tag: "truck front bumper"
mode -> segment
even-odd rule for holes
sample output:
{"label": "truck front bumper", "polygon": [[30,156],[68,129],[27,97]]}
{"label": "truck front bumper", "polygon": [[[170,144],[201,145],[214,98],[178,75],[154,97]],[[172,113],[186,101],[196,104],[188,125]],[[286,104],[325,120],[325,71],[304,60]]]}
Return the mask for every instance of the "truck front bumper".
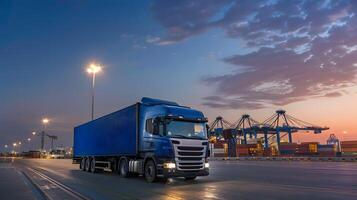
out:
{"label": "truck front bumper", "polygon": [[209,175],[209,170],[210,169],[206,168],[205,169],[197,171],[185,171],[174,169],[163,169],[163,176],[168,178],[173,177],[186,177],[201,176],[205,176]]}

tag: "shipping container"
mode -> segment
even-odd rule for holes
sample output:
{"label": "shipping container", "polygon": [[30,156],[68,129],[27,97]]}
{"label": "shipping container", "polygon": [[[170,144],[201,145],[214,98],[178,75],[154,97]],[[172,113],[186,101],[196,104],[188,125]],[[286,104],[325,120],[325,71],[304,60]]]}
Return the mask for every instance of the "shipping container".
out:
{"label": "shipping container", "polygon": [[138,121],[139,105],[135,104],[119,111],[113,113],[74,128],[74,157],[95,156],[108,156],[115,155],[136,156],[138,153],[138,144],[139,136],[137,128],[138,126]]}
{"label": "shipping container", "polygon": [[357,152],[357,148],[342,148],[342,152]]}
{"label": "shipping container", "polygon": [[342,144],[340,145],[349,144],[357,144],[357,140],[353,141],[343,141],[339,142]]}

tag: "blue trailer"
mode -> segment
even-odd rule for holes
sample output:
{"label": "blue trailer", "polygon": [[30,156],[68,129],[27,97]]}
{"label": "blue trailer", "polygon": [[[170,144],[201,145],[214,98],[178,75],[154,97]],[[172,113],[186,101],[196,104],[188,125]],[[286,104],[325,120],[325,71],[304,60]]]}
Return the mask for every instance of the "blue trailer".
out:
{"label": "blue trailer", "polygon": [[148,182],[153,182],[159,177],[165,180],[170,177],[184,177],[187,179],[193,179],[199,176],[205,176],[209,174],[209,167],[208,160],[209,152],[207,136],[207,121],[202,112],[188,107],[182,106],[174,102],[148,98],[143,98],[141,102],[81,125],[74,128],[74,136],[73,157],[74,163],[79,163],[82,170],[94,173],[100,170],[108,170],[119,173],[123,177],[128,177],[131,175],[143,175]]}

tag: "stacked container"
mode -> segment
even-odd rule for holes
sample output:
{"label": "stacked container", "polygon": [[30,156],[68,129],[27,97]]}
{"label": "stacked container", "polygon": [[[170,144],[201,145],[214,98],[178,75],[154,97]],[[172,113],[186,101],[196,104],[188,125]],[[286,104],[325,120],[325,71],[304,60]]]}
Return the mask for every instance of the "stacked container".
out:
{"label": "stacked container", "polygon": [[240,156],[263,156],[264,150],[263,152],[263,148],[261,144],[237,144],[237,149],[236,147],[237,155]]}
{"label": "stacked container", "polygon": [[228,147],[226,143],[222,141],[217,141],[217,142],[213,144],[213,148],[212,153],[213,153],[213,157],[227,157],[228,155]]}
{"label": "stacked container", "polygon": [[357,141],[341,141],[341,151],[343,156],[357,156]]}
{"label": "stacked container", "polygon": [[330,144],[326,145],[318,145],[318,150],[319,156],[326,156],[330,157],[332,156],[336,156],[336,145]]}
{"label": "stacked container", "polygon": [[256,144],[237,144],[236,153],[237,151],[236,155],[237,153],[238,157],[250,156],[250,148],[254,147],[252,148],[256,147]]}
{"label": "stacked container", "polygon": [[273,156],[277,156],[279,155],[278,152],[277,148],[275,146],[271,146],[269,147],[264,149],[263,155],[266,156],[270,156],[268,157]]}
{"label": "stacked container", "polygon": [[297,146],[299,146],[295,143],[281,143],[279,147],[280,155],[283,156],[293,156],[297,150]]}
{"label": "stacked container", "polygon": [[318,153],[318,144],[320,143],[316,142],[304,142],[299,145],[297,145],[297,149],[296,154],[299,155],[308,155],[310,156],[319,154]]}

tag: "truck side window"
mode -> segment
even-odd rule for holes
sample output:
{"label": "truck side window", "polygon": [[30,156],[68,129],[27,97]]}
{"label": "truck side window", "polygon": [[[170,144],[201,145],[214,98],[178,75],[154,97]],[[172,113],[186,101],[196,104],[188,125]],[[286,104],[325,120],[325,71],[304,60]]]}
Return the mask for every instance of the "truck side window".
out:
{"label": "truck side window", "polygon": [[146,132],[151,133],[152,135],[153,131],[153,124],[152,120],[153,122],[152,118],[148,119],[146,121],[146,129],[145,127]]}

